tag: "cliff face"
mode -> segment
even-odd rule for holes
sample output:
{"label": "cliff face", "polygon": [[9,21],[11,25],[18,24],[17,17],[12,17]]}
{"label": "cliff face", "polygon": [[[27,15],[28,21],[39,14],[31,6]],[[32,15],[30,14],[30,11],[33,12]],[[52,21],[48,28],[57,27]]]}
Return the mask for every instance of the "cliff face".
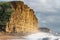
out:
{"label": "cliff face", "polygon": [[14,11],[13,11],[9,20],[11,20],[7,23],[6,28],[6,32],[10,32],[23,33],[30,33],[38,31],[37,30],[37,24],[38,26],[37,22],[38,24],[36,16],[35,17],[33,9],[31,9],[26,5],[22,2],[20,1],[13,1],[9,3],[11,3],[11,6]]}

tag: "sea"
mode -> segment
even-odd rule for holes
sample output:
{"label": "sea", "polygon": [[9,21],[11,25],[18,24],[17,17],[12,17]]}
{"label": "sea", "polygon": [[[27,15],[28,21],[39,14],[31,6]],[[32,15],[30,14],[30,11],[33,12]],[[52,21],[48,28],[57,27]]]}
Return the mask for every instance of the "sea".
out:
{"label": "sea", "polygon": [[[60,36],[58,35],[53,34],[51,33],[41,32],[37,32],[26,36],[23,36],[23,39],[20,40],[59,40],[60,40]],[[19,40],[21,39],[17,39]],[[15,40],[16,40],[16,39],[15,38]]]}
{"label": "sea", "polygon": [[[26,35],[21,37],[22,38],[18,38],[8,39],[9,38],[5,39],[0,39],[1,40],[60,40],[60,35],[58,35],[51,33],[47,32],[49,33],[45,32],[39,31],[38,32]],[[18,35],[18,37],[19,37],[19,36]]]}
{"label": "sea", "polygon": [[24,36],[21,36],[24,38],[14,39],[6,39],[9,40],[60,40],[60,36],[58,35],[53,34],[51,33],[41,32],[37,32],[35,33]]}

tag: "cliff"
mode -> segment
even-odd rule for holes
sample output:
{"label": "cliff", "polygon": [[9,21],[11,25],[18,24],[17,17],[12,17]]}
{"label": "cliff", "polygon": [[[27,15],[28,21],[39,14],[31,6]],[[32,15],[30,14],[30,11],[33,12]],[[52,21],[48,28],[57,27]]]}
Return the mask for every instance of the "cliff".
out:
{"label": "cliff", "polygon": [[37,29],[38,23],[36,16],[35,17],[34,13],[33,9],[32,9],[23,3],[24,2],[18,1],[11,1],[13,2],[8,2],[10,3],[13,10],[13,11],[10,17],[9,22],[7,22],[6,27],[6,32],[12,33],[10,32],[23,33],[31,33],[36,32],[38,28]]}

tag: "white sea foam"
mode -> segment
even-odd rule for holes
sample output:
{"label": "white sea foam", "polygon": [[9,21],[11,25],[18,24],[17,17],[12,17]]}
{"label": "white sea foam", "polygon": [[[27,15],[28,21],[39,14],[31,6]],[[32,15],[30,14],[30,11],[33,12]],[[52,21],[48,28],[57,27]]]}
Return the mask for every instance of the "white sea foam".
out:
{"label": "white sea foam", "polygon": [[60,36],[54,36],[54,35],[50,33],[40,32],[36,32],[38,33],[31,34],[24,37],[25,38],[27,39],[25,40],[60,40]]}

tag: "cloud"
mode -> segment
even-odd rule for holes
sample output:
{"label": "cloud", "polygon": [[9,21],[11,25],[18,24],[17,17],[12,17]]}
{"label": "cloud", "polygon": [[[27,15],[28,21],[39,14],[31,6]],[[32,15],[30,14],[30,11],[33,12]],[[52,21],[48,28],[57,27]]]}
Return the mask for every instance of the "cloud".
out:
{"label": "cloud", "polygon": [[39,27],[46,27],[52,29],[53,31],[60,32],[59,30],[60,26],[60,16],[55,16],[57,15],[53,16],[55,15],[51,16],[49,16],[41,17],[39,21]]}
{"label": "cloud", "polygon": [[60,4],[59,6],[60,2],[59,3],[60,0],[25,0],[26,2],[25,3],[27,4],[36,11],[47,12],[56,12],[58,8],[59,10],[60,6]]}
{"label": "cloud", "polygon": [[48,16],[44,18],[41,20],[46,20],[48,22],[54,23],[52,22],[56,23],[54,22],[60,22],[60,16]]}

